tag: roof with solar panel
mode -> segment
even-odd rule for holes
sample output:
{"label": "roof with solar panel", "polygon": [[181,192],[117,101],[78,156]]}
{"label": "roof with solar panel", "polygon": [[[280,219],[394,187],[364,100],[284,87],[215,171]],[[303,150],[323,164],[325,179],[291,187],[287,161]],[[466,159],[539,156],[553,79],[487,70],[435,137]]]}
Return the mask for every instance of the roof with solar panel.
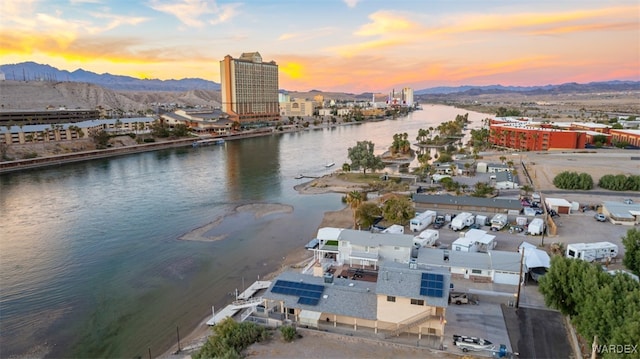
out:
{"label": "roof with solar panel", "polygon": [[412,298],[417,299],[424,299],[426,304],[431,306],[444,307],[448,306],[448,299],[451,280],[451,276],[448,270],[438,267],[432,267],[417,265],[416,268],[409,268],[407,264],[390,262],[380,266],[377,283],[377,294]]}
{"label": "roof with solar panel", "polygon": [[264,299],[283,301],[285,306],[289,308],[298,308],[320,312],[326,312],[338,315],[352,316],[365,319],[376,320],[377,300],[375,291],[376,283],[338,278],[333,278],[333,283],[324,283],[324,278],[289,271],[282,273],[273,281],[272,286],[262,295]]}

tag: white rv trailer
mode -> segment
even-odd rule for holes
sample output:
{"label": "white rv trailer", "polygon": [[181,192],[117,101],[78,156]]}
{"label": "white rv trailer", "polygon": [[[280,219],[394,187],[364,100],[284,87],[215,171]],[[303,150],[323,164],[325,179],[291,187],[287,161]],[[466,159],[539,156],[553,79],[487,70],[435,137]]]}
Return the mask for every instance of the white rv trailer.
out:
{"label": "white rv trailer", "polygon": [[527,228],[527,232],[531,235],[540,235],[543,233],[544,229],[544,223],[543,219],[539,218],[534,218],[529,224]]}
{"label": "white rv trailer", "polygon": [[579,259],[590,262],[597,261],[604,261],[608,258],[615,258],[618,254],[618,246],[610,242],[585,243],[576,243],[567,245],[566,254],[566,258],[572,258]]}
{"label": "white rv trailer", "polygon": [[426,228],[430,224],[432,223],[435,218],[437,214],[436,212],[431,210],[427,210],[427,211],[417,214],[414,218],[410,220],[410,230],[414,232],[420,231]]}
{"label": "white rv trailer", "polygon": [[466,212],[462,212],[452,219],[451,224],[451,229],[455,231],[458,231],[463,229],[474,224],[475,222],[475,218],[472,213]]}

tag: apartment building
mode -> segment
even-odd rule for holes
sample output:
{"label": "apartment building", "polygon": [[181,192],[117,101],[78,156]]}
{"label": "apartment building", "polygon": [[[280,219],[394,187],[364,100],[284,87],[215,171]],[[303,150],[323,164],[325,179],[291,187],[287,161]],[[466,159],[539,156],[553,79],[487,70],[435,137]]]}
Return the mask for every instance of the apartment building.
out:
{"label": "apartment building", "polygon": [[228,114],[230,119],[244,124],[253,122],[274,121],[280,119],[280,111],[278,97],[278,66],[274,61],[264,62],[261,56],[258,52],[243,53],[239,58],[234,58],[228,55],[220,62],[221,90],[222,111]]}

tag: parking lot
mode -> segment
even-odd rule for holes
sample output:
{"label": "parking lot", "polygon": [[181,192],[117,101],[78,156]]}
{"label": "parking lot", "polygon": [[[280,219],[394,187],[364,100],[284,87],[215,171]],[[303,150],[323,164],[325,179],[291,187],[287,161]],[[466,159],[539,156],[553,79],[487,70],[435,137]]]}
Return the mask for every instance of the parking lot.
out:
{"label": "parking lot", "polygon": [[[548,235],[542,236],[538,235],[534,236],[525,233],[509,232],[509,224],[503,230],[493,233],[488,225],[480,228],[495,236],[497,244],[494,250],[511,251],[517,251],[519,245],[524,241],[539,246],[544,245],[548,252],[550,244],[556,242],[563,243],[565,248],[567,244],[575,243],[608,241],[618,245],[619,253],[617,262],[621,262],[624,254],[624,247],[621,239],[632,226],[615,225],[607,221],[599,222],[594,217],[596,212],[592,210],[584,212],[577,212],[567,215],[562,215],[553,218],[558,228],[557,234],[553,236]],[[449,247],[462,234],[452,230],[445,224],[439,231],[439,243]],[[491,218],[492,213],[477,213],[473,214],[483,214]],[[452,210],[447,213],[456,213]],[[533,217],[528,217],[530,222]]]}

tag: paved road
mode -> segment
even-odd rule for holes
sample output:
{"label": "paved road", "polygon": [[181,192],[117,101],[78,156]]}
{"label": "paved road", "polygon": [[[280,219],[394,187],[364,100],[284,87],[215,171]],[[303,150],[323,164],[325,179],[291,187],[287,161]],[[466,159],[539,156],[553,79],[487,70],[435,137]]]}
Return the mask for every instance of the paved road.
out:
{"label": "paved road", "polygon": [[569,358],[573,356],[567,332],[564,325],[562,316],[559,312],[550,310],[529,308],[524,307],[516,308],[508,307],[503,305],[502,309],[513,352],[519,353],[518,358]]}

